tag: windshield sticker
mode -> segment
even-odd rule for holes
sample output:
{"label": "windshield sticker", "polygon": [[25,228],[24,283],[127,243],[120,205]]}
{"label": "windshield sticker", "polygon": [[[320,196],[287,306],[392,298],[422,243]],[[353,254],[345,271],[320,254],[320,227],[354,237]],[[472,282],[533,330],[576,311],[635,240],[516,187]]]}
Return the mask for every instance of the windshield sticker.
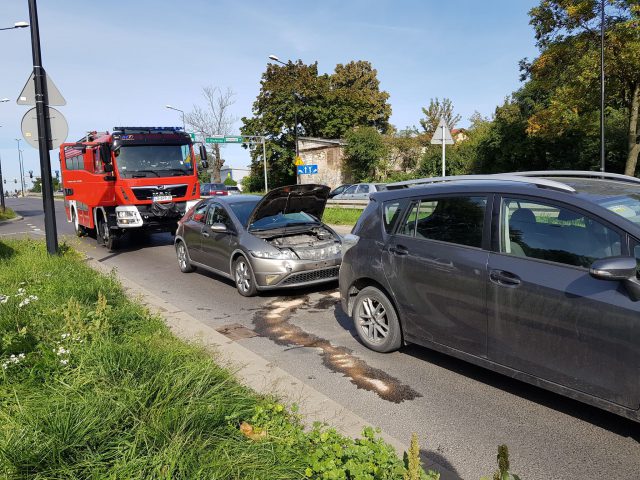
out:
{"label": "windshield sticker", "polygon": [[121,139],[124,140],[133,140],[134,138],[134,136],[132,135],[122,135]]}

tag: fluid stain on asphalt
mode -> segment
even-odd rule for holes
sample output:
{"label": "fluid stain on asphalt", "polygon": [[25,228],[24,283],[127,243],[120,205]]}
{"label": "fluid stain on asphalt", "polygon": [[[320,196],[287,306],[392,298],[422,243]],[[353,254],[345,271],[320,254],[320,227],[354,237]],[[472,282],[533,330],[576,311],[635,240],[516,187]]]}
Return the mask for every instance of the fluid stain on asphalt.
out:
{"label": "fluid stain on asphalt", "polygon": [[[382,370],[370,366],[365,362],[354,355],[352,350],[345,347],[334,346],[327,340],[305,331],[288,321],[298,308],[308,306],[309,297],[305,296],[284,299],[279,299],[272,302],[254,316],[254,331],[261,336],[268,338],[279,345],[314,348],[318,350],[322,358],[324,366],[337,373],[341,373],[346,377],[358,388],[376,393],[380,398],[395,403],[400,403],[406,400],[412,400],[422,395]],[[337,301],[330,296],[326,301],[331,306]],[[318,307],[319,301],[314,307]]]}

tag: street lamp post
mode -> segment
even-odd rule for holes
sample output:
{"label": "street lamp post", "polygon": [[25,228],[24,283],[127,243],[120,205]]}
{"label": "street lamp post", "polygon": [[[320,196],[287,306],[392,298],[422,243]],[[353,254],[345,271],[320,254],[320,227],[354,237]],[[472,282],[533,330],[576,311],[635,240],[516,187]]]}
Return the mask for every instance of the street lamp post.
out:
{"label": "street lamp post", "polygon": [[[298,120],[297,116],[298,110],[298,103],[299,97],[298,93],[294,89],[293,93],[294,103],[294,120],[295,154],[296,160],[298,159],[299,155],[298,130]],[[285,66],[291,65],[291,61],[286,63],[280,60],[277,56],[272,54],[268,58]],[[300,182],[300,176],[297,173],[296,175],[298,185]]]}
{"label": "street lamp post", "polygon": [[185,112],[182,110],[167,104],[167,105],[164,106],[168,109],[174,110],[180,112],[181,112],[181,116],[183,125],[183,130],[186,131],[185,120]]}
{"label": "street lamp post", "polygon": [[23,21],[19,21],[14,23],[14,26],[10,27],[8,27],[0,28],[0,30],[9,30],[13,29],[24,28],[29,26],[29,23]]}
{"label": "street lamp post", "polygon": [[25,196],[24,177],[22,151],[20,148],[20,143],[21,139],[16,138],[18,152],[18,156],[20,173],[20,183],[22,195],[23,198]]}
{"label": "street lamp post", "polygon": [[600,143],[601,171],[605,173],[605,114],[604,110],[605,106],[605,83],[604,60],[604,41],[605,19],[605,0],[601,0],[600,11],[601,20],[600,25],[600,77],[601,89],[600,122]]}

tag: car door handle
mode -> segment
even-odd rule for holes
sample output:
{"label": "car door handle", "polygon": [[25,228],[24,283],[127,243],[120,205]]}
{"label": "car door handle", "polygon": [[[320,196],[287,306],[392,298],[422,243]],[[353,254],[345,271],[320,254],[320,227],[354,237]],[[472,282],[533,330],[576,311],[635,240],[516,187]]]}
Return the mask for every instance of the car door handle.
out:
{"label": "car door handle", "polygon": [[407,248],[401,245],[396,245],[395,247],[391,247],[389,250],[392,254],[400,256],[407,255],[408,255],[409,251]]}
{"label": "car door handle", "polygon": [[502,286],[515,287],[520,286],[521,282],[520,278],[516,275],[512,273],[500,270],[491,270],[489,275],[492,282]]}
{"label": "car door handle", "polygon": [[203,237],[208,238],[210,237],[210,234],[208,232],[204,231],[203,230],[202,235]]}

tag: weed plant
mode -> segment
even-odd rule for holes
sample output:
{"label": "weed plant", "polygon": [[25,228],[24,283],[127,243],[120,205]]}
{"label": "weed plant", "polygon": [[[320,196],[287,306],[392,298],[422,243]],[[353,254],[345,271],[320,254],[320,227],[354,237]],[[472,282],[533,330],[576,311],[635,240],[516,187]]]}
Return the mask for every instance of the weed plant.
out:
{"label": "weed plant", "polygon": [[[0,242],[0,478],[23,479],[277,479],[324,478],[347,479],[401,479],[406,471],[404,462],[368,428],[361,439],[351,440],[320,424],[305,432],[295,410],[290,412],[274,398],[260,396],[239,384],[229,372],[217,366],[207,351],[174,338],[162,321],[126,297],[115,276],[100,275],[87,266],[78,254],[62,244],[60,255],[48,256],[43,242],[23,241]],[[437,478],[437,474],[421,472],[421,478]]]}
{"label": "weed plant", "polygon": [[16,217],[16,214],[11,208],[5,207],[5,209],[0,208],[0,221],[5,220],[11,219]]}

